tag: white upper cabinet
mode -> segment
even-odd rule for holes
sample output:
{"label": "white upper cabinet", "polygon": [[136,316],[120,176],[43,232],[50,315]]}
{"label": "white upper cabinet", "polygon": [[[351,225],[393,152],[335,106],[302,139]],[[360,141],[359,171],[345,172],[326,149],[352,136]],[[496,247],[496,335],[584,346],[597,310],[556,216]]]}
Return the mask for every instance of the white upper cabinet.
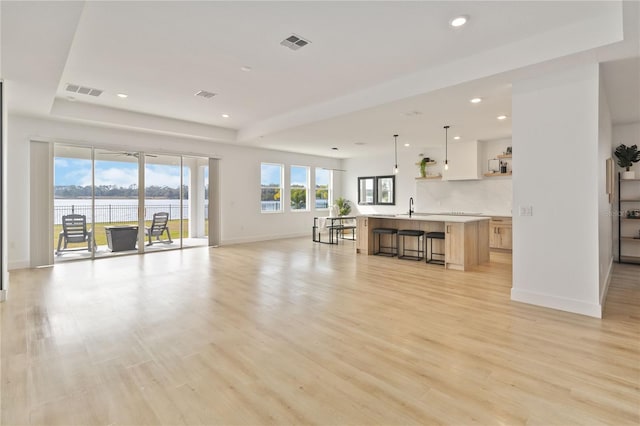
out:
{"label": "white upper cabinet", "polygon": [[480,178],[481,167],[479,163],[479,154],[478,141],[470,141],[466,142],[450,142],[448,145],[448,170],[443,170],[443,180],[472,180]]}

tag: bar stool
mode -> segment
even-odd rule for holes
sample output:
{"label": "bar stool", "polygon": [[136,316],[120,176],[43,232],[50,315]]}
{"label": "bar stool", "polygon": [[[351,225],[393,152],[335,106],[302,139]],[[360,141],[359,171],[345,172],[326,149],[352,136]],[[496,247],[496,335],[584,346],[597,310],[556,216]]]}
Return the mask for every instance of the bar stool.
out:
{"label": "bar stool", "polygon": [[[397,245],[398,249],[398,259],[406,259],[419,261],[425,258],[425,244],[424,237],[425,233],[421,230],[399,230],[397,234],[398,236],[398,241]],[[405,237],[413,237],[417,238],[417,249],[405,249]],[[400,237],[402,237],[402,250],[400,253]],[[416,255],[405,255],[406,252],[416,253]]]}
{"label": "bar stool", "polygon": [[[426,258],[426,263],[432,263],[442,265],[444,265],[444,257],[444,253],[433,253],[433,240],[435,239],[444,241],[445,237],[445,232],[427,232],[426,235],[426,240],[429,244],[430,256]],[[443,259],[434,259],[433,256],[435,255],[443,257]]]}
{"label": "bar stool", "polygon": [[[391,228],[375,228],[372,230],[374,238],[374,255],[390,256],[392,257],[397,255],[397,236],[398,230]],[[387,235],[391,236],[391,246],[381,246],[381,235]],[[378,251],[376,251],[375,238],[376,234],[378,238]],[[396,240],[396,245],[394,248],[393,243]],[[389,249],[389,251],[383,251],[383,249]]]}

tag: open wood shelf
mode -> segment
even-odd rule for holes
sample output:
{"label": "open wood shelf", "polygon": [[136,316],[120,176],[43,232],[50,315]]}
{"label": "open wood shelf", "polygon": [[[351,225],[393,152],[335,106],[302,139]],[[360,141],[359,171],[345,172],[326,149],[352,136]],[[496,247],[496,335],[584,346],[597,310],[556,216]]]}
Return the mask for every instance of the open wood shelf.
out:
{"label": "open wood shelf", "polygon": [[419,180],[434,180],[438,179],[441,180],[442,178],[442,176],[440,175],[432,175],[434,176],[417,177],[414,179]]}
{"label": "open wood shelf", "polygon": [[640,202],[640,198],[636,199],[622,199],[619,201],[624,202]]}
{"label": "open wood shelf", "polygon": [[[637,236],[638,228],[634,225],[628,225],[631,223],[636,223],[640,225],[640,217],[628,217],[624,216],[619,218],[618,223],[618,259],[620,263],[627,263],[640,264],[640,256],[635,256],[636,252],[632,251],[633,255],[628,255],[624,254],[625,248],[630,251],[632,242],[640,243],[640,238],[634,238],[628,234],[629,226],[636,229],[632,235]],[[637,192],[640,188],[640,179],[621,179],[621,173],[618,173],[618,211],[622,213],[622,202],[627,201],[631,202],[640,201],[636,198]],[[636,184],[630,186],[622,185],[626,182],[631,182]],[[622,228],[625,228],[627,236],[623,236]],[[634,243],[636,249],[637,247]]]}
{"label": "open wood shelf", "polygon": [[502,154],[497,156],[498,159],[510,159],[512,158],[512,154]]}
{"label": "open wood shelf", "polygon": [[487,177],[506,176],[512,176],[512,172],[510,171],[506,173],[492,173],[490,172],[484,173],[484,176]]}
{"label": "open wood shelf", "polygon": [[[432,161],[425,163],[427,167],[428,166],[436,165],[438,163],[435,161]],[[421,162],[417,162],[416,164],[415,162],[415,165],[420,166],[421,164]]]}

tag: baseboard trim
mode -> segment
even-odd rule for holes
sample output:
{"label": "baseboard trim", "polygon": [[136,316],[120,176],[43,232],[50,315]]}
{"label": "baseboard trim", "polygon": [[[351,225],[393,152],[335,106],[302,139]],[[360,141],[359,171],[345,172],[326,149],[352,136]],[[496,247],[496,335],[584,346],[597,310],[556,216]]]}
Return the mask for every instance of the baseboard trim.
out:
{"label": "baseboard trim", "polygon": [[600,297],[600,305],[603,310],[604,306],[608,292],[609,287],[612,279],[613,262],[613,258],[612,257],[609,264],[604,286],[601,292]]}
{"label": "baseboard trim", "polygon": [[265,241],[272,240],[278,240],[292,238],[309,237],[309,241],[311,241],[311,235],[308,231],[303,233],[283,234],[260,236],[256,236],[243,238],[231,239],[226,239],[221,241],[221,246],[228,245],[240,244]]}
{"label": "baseboard trim", "polygon": [[512,288],[511,293],[511,300],[524,303],[555,309],[564,311],[588,316],[598,318],[602,318],[602,309],[600,304],[595,304],[573,299],[566,298],[545,294],[538,293]]}

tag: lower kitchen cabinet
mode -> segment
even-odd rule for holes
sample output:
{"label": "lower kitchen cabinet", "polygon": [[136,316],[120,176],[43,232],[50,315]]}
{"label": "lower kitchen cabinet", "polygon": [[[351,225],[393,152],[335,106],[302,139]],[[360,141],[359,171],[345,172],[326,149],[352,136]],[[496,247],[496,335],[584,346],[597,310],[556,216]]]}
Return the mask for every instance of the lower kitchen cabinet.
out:
{"label": "lower kitchen cabinet", "polygon": [[508,250],[512,250],[512,219],[505,217],[496,217],[491,219],[490,226],[490,248]]}
{"label": "lower kitchen cabinet", "polygon": [[356,252],[361,253],[368,254],[368,246],[369,244],[368,239],[369,235],[368,222],[368,218],[363,216],[357,216],[356,219],[357,234],[356,243]]}

